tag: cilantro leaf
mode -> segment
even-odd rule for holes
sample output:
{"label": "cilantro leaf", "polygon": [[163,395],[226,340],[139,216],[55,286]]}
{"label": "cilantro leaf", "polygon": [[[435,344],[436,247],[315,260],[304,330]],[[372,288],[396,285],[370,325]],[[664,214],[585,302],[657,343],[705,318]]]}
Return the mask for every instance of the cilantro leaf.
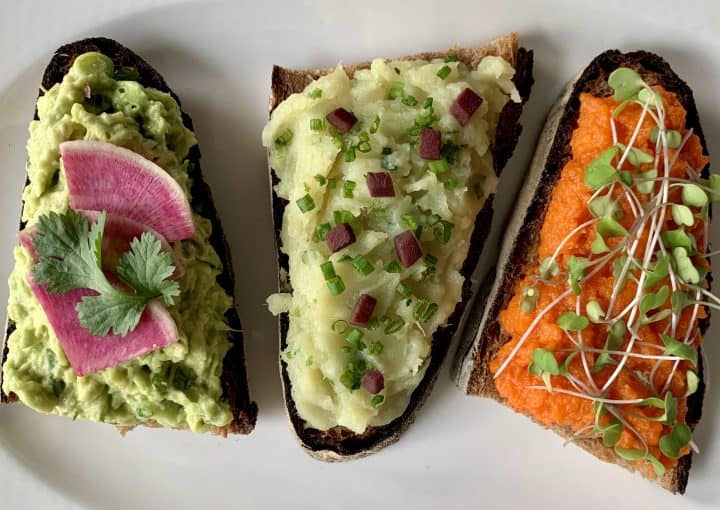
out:
{"label": "cilantro leaf", "polygon": [[121,279],[135,290],[136,294],[147,296],[153,296],[162,297],[167,305],[174,304],[174,298],[180,294],[179,282],[169,280],[175,270],[171,253],[162,251],[162,246],[160,240],[149,232],[144,232],[139,239],[133,239],[130,246],[130,251],[123,253],[117,268],[117,272]]}
{"label": "cilantro leaf", "polygon": [[146,305],[146,300],[139,296],[134,296],[124,292],[115,291],[111,293],[102,294],[95,296],[85,296],[76,307],[81,325],[90,331],[94,336],[106,336],[111,329],[118,335],[124,336],[135,328],[139,322]]}

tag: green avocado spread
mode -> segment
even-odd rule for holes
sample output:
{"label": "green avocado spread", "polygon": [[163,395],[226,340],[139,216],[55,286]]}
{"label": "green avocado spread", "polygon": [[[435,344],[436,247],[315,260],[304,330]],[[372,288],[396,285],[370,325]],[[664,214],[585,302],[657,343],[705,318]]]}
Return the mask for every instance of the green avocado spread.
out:
{"label": "green avocado spread", "polygon": [[[9,278],[8,318],[14,330],[7,340],[8,354],[3,369],[2,387],[6,394],[13,393],[25,404],[38,411],[130,427],[149,420],[168,427],[184,427],[199,432],[226,425],[233,419],[228,403],[223,399],[220,379],[224,357],[230,346],[224,314],[232,305],[232,300],[215,280],[222,270],[222,263],[210,243],[211,221],[195,213],[196,235],[172,245],[174,256],[185,270],[180,280],[181,295],[169,310],[177,325],[179,338],[177,342],[154,352],[83,377],[76,376],[54,334],[40,305],[27,284],[26,277],[33,263],[29,254],[19,245],[14,250],[15,266]],[[179,105],[169,94],[140,85],[132,68],[114,69],[112,61],[100,53],[86,53],[76,58],[63,80],[45,92],[37,101],[37,119],[30,124],[27,167],[29,182],[24,191],[23,220],[31,227],[41,215],[51,211],[62,213],[69,208],[69,195],[59,153],[60,142],[79,139],[106,141],[130,149],[155,162],[178,182],[188,197],[191,184],[188,151],[197,143],[194,134],[183,125]]]}
{"label": "green avocado spread", "polygon": [[[513,82],[514,68],[500,57],[487,56],[473,70],[453,57],[431,61],[373,61],[369,68],[357,71],[352,78],[341,67],[309,84],[303,92],[291,96],[277,106],[263,132],[263,143],[269,150],[270,164],[280,178],[274,189],[286,201],[280,238],[282,249],[288,256],[290,289],[267,299],[271,313],[289,313],[290,321],[283,357],[291,384],[291,394],[299,415],[311,427],[322,430],[340,425],[360,434],[369,426],[381,426],[400,416],[409,404],[412,393],[424,377],[431,352],[434,333],[447,322],[462,297],[464,277],[459,273],[467,256],[476,217],[489,195],[495,192],[496,181],[491,150],[501,109],[510,101],[521,101]],[[422,248],[422,257],[405,266],[394,243],[410,235]],[[463,93],[483,100],[462,124],[452,109]],[[328,231],[338,228],[352,229],[354,241],[338,250],[331,250]],[[371,317],[365,325],[352,324],[353,312],[368,295],[375,301]],[[436,156],[420,155],[425,128],[443,145]],[[393,195],[370,190],[379,174],[392,181]],[[339,108],[357,121],[350,128],[333,116]]]}

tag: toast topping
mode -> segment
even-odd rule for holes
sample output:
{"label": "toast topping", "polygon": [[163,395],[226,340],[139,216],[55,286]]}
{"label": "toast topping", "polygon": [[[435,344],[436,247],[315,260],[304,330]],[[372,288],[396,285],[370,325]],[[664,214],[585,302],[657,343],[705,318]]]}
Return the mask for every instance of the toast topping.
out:
{"label": "toast topping", "polygon": [[697,136],[685,127],[686,112],[675,95],[658,86],[649,87],[634,70],[619,67],[607,80],[615,96],[602,98],[582,93],[578,123],[571,139],[572,155],[554,188],[540,234],[537,262],[516,285],[514,296],[499,317],[501,326],[510,336],[490,364],[498,391],[515,409],[531,415],[544,424],[568,427],[575,433],[572,439],[599,438],[622,459],[641,462],[660,477],[694,446],[685,418],[688,397],[698,388],[698,347],[702,339],[699,321],[706,317],[706,307],[718,308],[718,299],[707,290],[709,204],[720,197],[720,177],[713,175],[706,181],[699,176],[708,162]]}
{"label": "toast topping", "polygon": [[[491,151],[500,112],[509,100],[521,101],[511,80],[515,70],[500,57],[485,57],[474,70],[457,61],[373,61],[368,69],[357,70],[351,78],[341,67],[309,84],[304,91],[279,103],[263,133],[263,144],[269,149],[270,163],[280,181],[275,185],[276,194],[291,204],[307,194],[315,206],[303,212],[292,205],[284,209],[280,248],[288,255],[292,295],[287,305],[290,321],[283,357],[292,386],[292,398],[300,417],[311,427],[324,430],[340,425],[360,434],[369,426],[387,424],[404,412],[429,363],[434,333],[443,325],[461,300],[464,278],[460,272],[466,258],[477,215],[496,184]],[[451,105],[466,87],[477,91],[484,99],[463,127],[450,112]],[[347,123],[337,121],[351,111],[353,116]]]}

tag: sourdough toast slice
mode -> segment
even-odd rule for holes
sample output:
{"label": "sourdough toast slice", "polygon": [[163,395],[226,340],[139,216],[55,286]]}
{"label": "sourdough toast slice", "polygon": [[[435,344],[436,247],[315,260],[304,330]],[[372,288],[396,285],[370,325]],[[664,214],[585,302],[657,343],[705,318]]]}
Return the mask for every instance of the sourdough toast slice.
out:
{"label": "sourdough toast slice", "polygon": [[[412,394],[410,403],[401,416],[384,426],[370,427],[361,435],[339,426],[323,431],[307,427],[303,419],[299,416],[291,395],[291,384],[285,364],[281,359],[280,364],[286,408],[291,425],[299,441],[309,454],[318,459],[328,461],[342,461],[369,455],[398,440],[399,436],[414,420],[416,413],[428,396],[471,293],[469,278],[475,268],[492,220],[492,195],[477,217],[470,243],[470,249],[461,271],[465,281],[461,300],[447,321],[447,325],[438,329],[434,335],[429,365],[424,377]],[[533,53],[518,46],[517,34],[510,34],[477,48],[454,48],[445,52],[423,53],[406,57],[402,60],[422,59],[428,60],[453,54],[469,67],[474,67],[487,55],[501,56],[516,69],[514,82],[522,98],[523,103],[509,102],[502,111],[497,129],[496,143],[492,149],[495,172],[499,175],[513,151],[521,130],[518,122],[522,109],[522,105],[528,98],[533,81],[532,75]],[[333,69],[321,69],[300,71],[275,66],[272,75],[270,103],[270,113],[291,94],[300,92],[312,81]],[[285,278],[289,271],[287,254],[282,253],[280,235],[286,202],[272,190],[274,228],[276,232],[278,263],[280,271],[279,291],[292,292],[292,283]],[[279,319],[280,350],[285,350],[289,321],[288,313],[283,313]],[[370,62],[344,67],[351,78],[356,70],[369,68]],[[274,170],[270,168],[271,190],[278,180]]]}
{"label": "sourdough toast slice", "polygon": [[[232,345],[223,361],[221,381],[223,392],[222,398],[229,404],[234,419],[227,426],[214,428],[213,432],[219,435],[250,433],[254,427],[257,415],[257,405],[249,398],[242,331],[234,296],[234,276],[229,250],[208,184],[204,181],[200,165],[200,151],[196,144],[187,156],[192,181],[191,204],[193,210],[212,221],[212,232],[210,243],[222,261],[222,271],[217,280],[220,285],[233,299],[234,304],[226,313],[225,317],[229,327],[228,340]],[[87,52],[99,52],[110,58],[116,67],[133,67],[139,75],[138,81],[141,85],[169,93],[180,106],[180,99],[168,86],[162,76],[149,64],[139,56],[121,44],[111,39],[98,37],[85,39],[67,44],[57,49],[44,72],[39,95],[62,80],[77,56]],[[3,352],[2,363],[4,364],[8,354],[7,339],[16,326],[8,319]],[[0,399],[5,403],[19,402],[17,396],[12,393],[5,395],[0,388]],[[192,120],[187,113],[182,112],[183,123],[188,129],[193,130]],[[142,425],[160,427],[154,420],[148,420]],[[119,427],[122,433],[127,432],[128,427]],[[25,227],[21,220],[20,229]]]}
{"label": "sourdough toast slice", "polygon": [[[677,96],[687,112],[686,125],[698,136],[705,155],[707,148],[691,89],[677,75],[661,57],[645,51],[626,53],[611,49],[598,56],[568,84],[551,110],[539,138],[535,154],[514,212],[506,228],[496,271],[488,275],[482,298],[478,298],[469,314],[464,336],[457,353],[453,368],[457,384],[467,394],[488,397],[504,403],[497,389],[489,365],[499,350],[510,338],[499,323],[499,314],[509,303],[517,282],[524,277],[527,269],[537,262],[539,237],[553,188],[564,166],[572,157],[570,141],[578,122],[580,105],[580,95],[583,91],[602,98],[613,94],[607,83],[609,73],[621,66],[632,68],[651,86],[660,85]],[[666,471],[664,477],[651,479],[673,493],[684,493],[687,484],[692,458],[689,454],[680,458],[676,468]],[[616,455],[613,449],[603,446],[602,440],[580,439],[577,444],[600,459],[617,464],[631,471],[638,470],[637,463],[626,461]],[[705,385],[703,381],[703,361],[701,355],[698,370],[700,381],[697,391],[688,398],[687,424],[693,429],[700,419]],[[567,439],[573,435],[570,429],[556,426],[551,429]],[[700,321],[700,330],[704,334],[708,325],[708,318]],[[703,178],[709,175],[709,165],[702,169]]]}

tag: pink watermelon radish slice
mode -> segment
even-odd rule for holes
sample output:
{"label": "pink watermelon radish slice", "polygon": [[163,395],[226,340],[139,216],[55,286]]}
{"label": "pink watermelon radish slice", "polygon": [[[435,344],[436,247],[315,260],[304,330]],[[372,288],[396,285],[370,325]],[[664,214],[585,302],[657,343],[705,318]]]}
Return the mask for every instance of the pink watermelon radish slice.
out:
{"label": "pink watermelon radish slice", "polygon": [[169,313],[159,302],[153,301],[148,304],[136,328],[124,337],[110,334],[104,337],[95,337],[80,324],[75,307],[84,296],[96,294],[92,290],[80,289],[63,294],[48,293],[44,286],[37,284],[28,275],[28,282],[32,291],[39,301],[48,318],[62,348],[75,372],[80,377],[143,355],[173,343],[179,338],[176,325]]}
{"label": "pink watermelon radish slice", "polygon": [[[171,246],[163,236],[149,227],[131,219],[107,212],[102,246],[103,268],[110,271],[115,270],[122,254],[129,250],[131,241],[135,238],[139,238],[144,232],[150,232],[160,240],[163,251],[172,252]],[[30,254],[34,260],[38,259],[32,240],[35,231],[34,228],[27,228],[19,232],[18,236],[21,244]],[[76,212],[83,214],[93,224],[100,213],[96,211],[87,211],[81,210]],[[181,266],[176,259],[174,263],[176,268],[172,278],[179,278],[183,273]]]}
{"label": "pink watermelon radish slice", "polygon": [[163,169],[151,161],[132,151],[107,142],[79,140],[60,143],[60,152],[69,188],[70,204],[73,209],[105,211],[129,218],[150,227],[164,236],[170,243],[191,237],[195,232],[190,205],[180,185]]}

